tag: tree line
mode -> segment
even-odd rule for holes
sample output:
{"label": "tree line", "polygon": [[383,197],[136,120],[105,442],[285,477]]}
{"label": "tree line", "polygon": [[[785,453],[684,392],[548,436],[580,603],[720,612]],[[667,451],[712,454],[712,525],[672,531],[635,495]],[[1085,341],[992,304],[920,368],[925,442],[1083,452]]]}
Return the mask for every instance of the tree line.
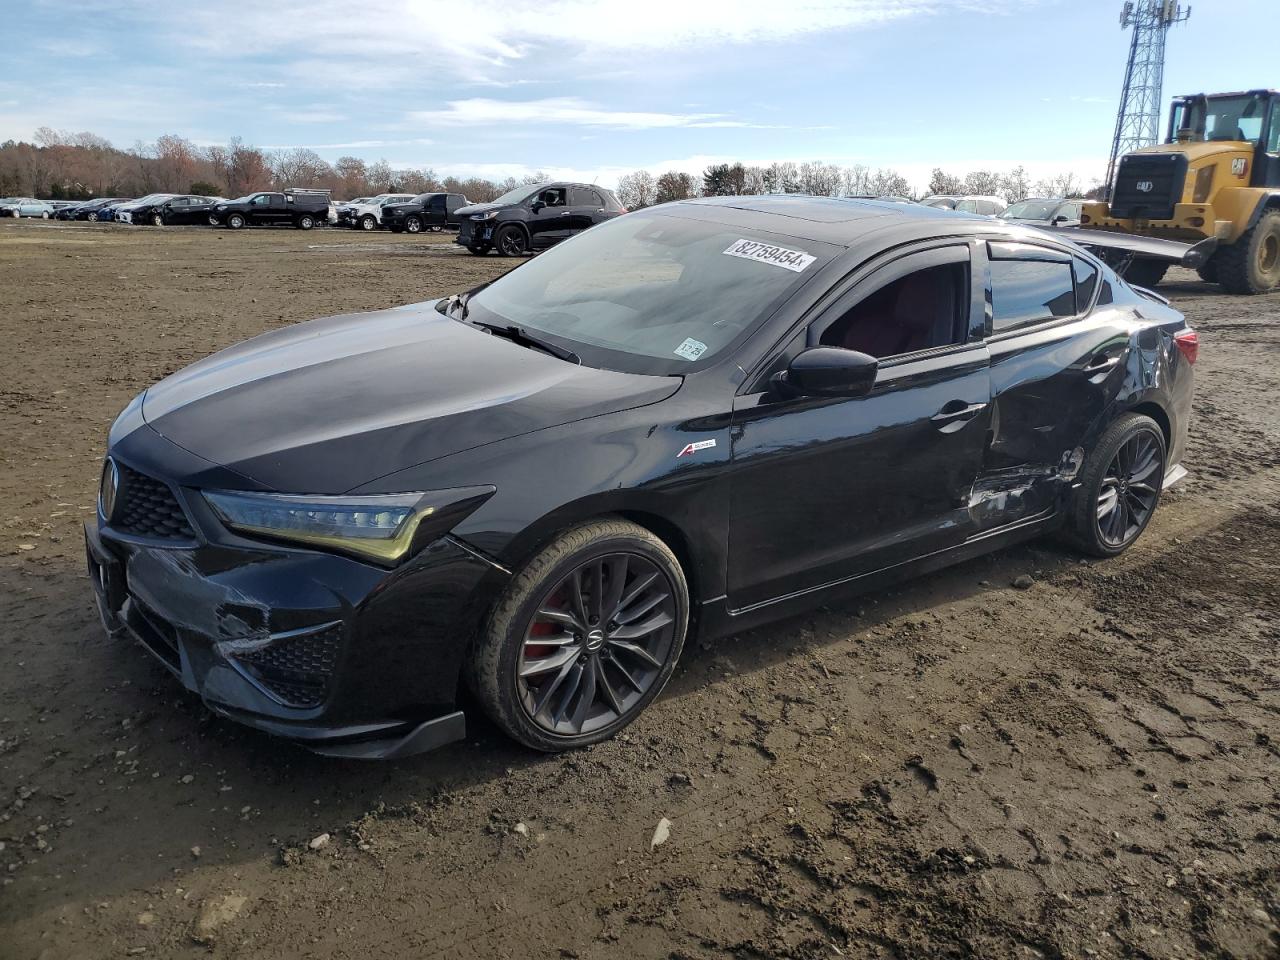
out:
{"label": "tree line", "polygon": [[925,191],[917,193],[906,177],[894,170],[858,165],[844,166],[816,161],[800,163],[782,162],[768,165],[720,164],[708,166],[700,178],[673,171],[656,176],[644,169],[622,176],[618,182],[618,197],[629,210],[695,196],[726,196],[782,193],[837,197],[876,197],[893,196],[916,200],[933,194],[999,196],[1011,203],[1033,196],[1060,197],[1098,196],[1100,186],[1096,183],[1086,192],[1075,174],[1068,172],[1034,182],[1022,165],[1006,172],[974,171],[960,177],[935,167]]}
{"label": "tree line", "polygon": [[[234,137],[225,145],[199,146],[176,134],[121,150],[102,137],[89,132],[71,133],[40,127],[31,142],[9,140],[0,145],[0,196],[31,196],[52,199],[86,199],[103,196],[139,196],[158,191],[234,197],[260,190],[290,187],[325,188],[341,199],[392,192],[413,194],[438,190],[465,194],[473,202],[486,202],[523,183],[539,183],[551,178],[542,173],[499,181],[477,178],[438,177],[433,169],[394,169],[384,160],[370,163],[356,156],[342,156],[331,164],[307,147],[265,151]],[[630,209],[699,196],[791,193],[824,196],[895,196],[919,198],[907,178],[895,170],[858,165],[844,166],[814,161],[748,165],[740,163],[710,165],[699,176],[676,170],[657,174],[641,169],[620,178],[617,191],[622,204]],[[1012,203],[1032,195],[1071,197],[1096,194],[1096,183],[1086,195],[1075,175],[1068,173],[1034,182],[1020,165],[1006,172],[980,170],[959,177],[935,167],[924,194],[998,195]]]}
{"label": "tree line", "polygon": [[394,169],[384,160],[371,163],[354,156],[341,157],[331,164],[312,150],[300,147],[273,151],[251,146],[236,136],[225,145],[198,146],[185,138],[170,134],[123,151],[94,133],[66,133],[43,127],[37,130],[33,142],[8,140],[0,145],[0,196],[30,196],[51,199],[86,199],[105,196],[140,196],[154,192],[186,193],[235,197],[261,190],[291,187],[328,189],[342,199],[393,192],[412,194],[437,190],[461,193],[476,202],[488,201],[524,182],[539,182],[550,178],[540,173],[520,181],[512,178],[499,182],[477,178],[438,177],[432,169]]}

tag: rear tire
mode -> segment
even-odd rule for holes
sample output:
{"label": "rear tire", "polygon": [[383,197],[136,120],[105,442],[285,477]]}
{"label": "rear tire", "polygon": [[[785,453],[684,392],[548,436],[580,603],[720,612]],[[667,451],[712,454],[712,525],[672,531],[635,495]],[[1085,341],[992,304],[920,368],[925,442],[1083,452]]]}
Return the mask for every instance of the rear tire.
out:
{"label": "rear tire", "polygon": [[1160,283],[1168,269],[1168,264],[1160,261],[1150,260],[1133,260],[1124,273],[1124,279],[1131,284],[1151,289]]}
{"label": "rear tire", "polygon": [[1264,212],[1258,223],[1244,234],[1234,243],[1218,250],[1214,258],[1218,262],[1220,281],[1227,291],[1234,294],[1250,295],[1268,292],[1280,288],[1280,209],[1272,209]]}
{"label": "rear tire", "polygon": [[1115,557],[1135,542],[1149,523],[1158,505],[1165,475],[1167,453],[1163,433],[1155,421],[1145,415],[1130,413],[1121,416],[1104,432],[1087,459],[1072,501],[1067,530],[1069,538],[1084,552],[1100,557]]}
{"label": "rear tire", "polygon": [[465,678],[487,713],[509,736],[528,747],[549,752],[571,749],[608,739],[633,721],[656,698],[674,670],[684,642],[690,609],[687,585],[677,558],[661,539],[640,526],[616,517],[587,522],[564,532],[520,569],[493,607],[480,634],[468,653]]}
{"label": "rear tire", "polygon": [[437,233],[443,232],[443,226],[439,224],[433,224],[427,228],[430,232]]}
{"label": "rear tire", "polygon": [[315,225],[314,217],[308,214],[300,215],[295,222],[296,228],[303,230],[311,230]]}

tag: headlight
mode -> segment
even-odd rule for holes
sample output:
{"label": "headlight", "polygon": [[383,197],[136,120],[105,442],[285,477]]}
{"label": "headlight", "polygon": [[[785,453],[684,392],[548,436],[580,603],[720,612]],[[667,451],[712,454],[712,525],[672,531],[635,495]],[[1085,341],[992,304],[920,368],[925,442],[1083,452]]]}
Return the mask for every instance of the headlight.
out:
{"label": "headlight", "polygon": [[246,534],[296,542],[352,553],[389,565],[400,562],[415,549],[438,539],[488,499],[497,488],[485,486],[421,493],[362,496],[316,496],[227,491],[206,491],[202,494],[220,519],[230,528]]}
{"label": "headlight", "polygon": [[499,212],[498,210],[493,210],[471,216],[470,219],[474,221],[483,221],[495,218]]}

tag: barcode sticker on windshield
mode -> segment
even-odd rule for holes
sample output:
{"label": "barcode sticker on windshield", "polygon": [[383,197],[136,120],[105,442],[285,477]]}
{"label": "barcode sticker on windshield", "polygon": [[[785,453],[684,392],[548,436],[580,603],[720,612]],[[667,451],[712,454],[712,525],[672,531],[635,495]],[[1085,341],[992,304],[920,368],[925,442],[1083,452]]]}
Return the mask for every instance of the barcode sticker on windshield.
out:
{"label": "barcode sticker on windshield", "polygon": [[724,251],[725,255],[733,256],[773,265],[796,272],[802,272],[814,262],[817,258],[804,252],[746,239],[739,239]]}
{"label": "barcode sticker on windshield", "polygon": [[695,361],[708,349],[706,344],[692,338],[686,338],[674,351],[675,354],[689,361]]}

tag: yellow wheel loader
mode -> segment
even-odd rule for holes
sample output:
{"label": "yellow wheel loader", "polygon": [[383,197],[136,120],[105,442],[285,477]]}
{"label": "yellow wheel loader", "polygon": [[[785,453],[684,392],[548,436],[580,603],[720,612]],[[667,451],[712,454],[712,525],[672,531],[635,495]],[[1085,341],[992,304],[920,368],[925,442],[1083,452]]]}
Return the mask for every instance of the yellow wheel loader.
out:
{"label": "yellow wheel loader", "polygon": [[[1166,143],[1132,152],[1121,158],[1110,202],[1087,202],[1082,209],[1081,229],[1116,232],[1195,244],[1202,255],[1199,276],[1233,293],[1254,294],[1280,289],[1280,91],[1254,90],[1249,92],[1185,96],[1173,100]],[[1163,259],[1135,259],[1129,266],[1125,277],[1148,288],[1159,282],[1170,262]]]}

